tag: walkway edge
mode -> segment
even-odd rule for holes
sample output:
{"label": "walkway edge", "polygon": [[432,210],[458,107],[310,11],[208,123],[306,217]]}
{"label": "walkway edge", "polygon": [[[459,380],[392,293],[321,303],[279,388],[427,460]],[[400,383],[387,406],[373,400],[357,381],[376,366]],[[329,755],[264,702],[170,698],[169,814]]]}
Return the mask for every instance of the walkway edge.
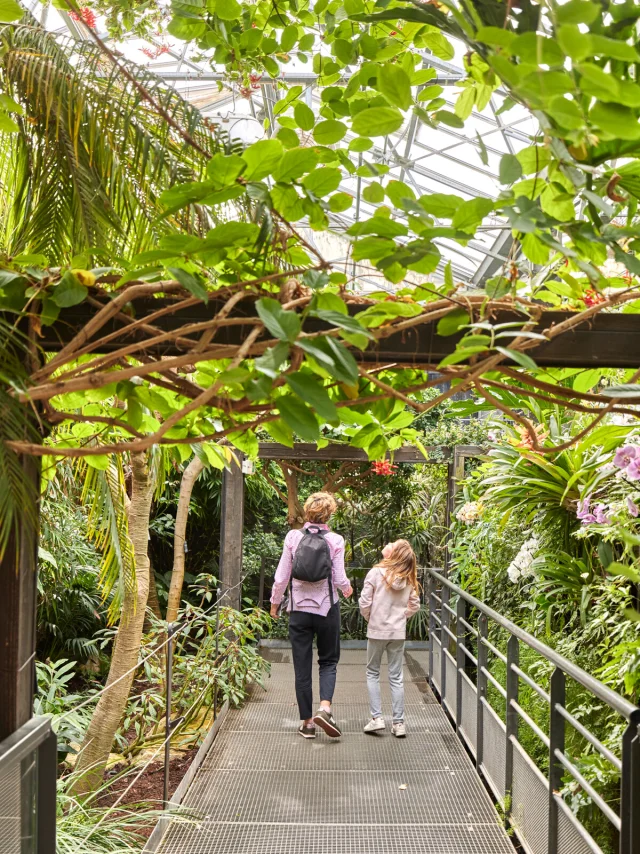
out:
{"label": "walkway edge", "polygon": [[[229,709],[229,701],[226,700],[219,712],[213,725],[209,731],[187,771],[169,802],[169,810],[180,806],[186,794],[198,771],[212,746]],[[165,815],[158,821],[143,850],[143,854],[155,854],[171,822],[171,815]]]}

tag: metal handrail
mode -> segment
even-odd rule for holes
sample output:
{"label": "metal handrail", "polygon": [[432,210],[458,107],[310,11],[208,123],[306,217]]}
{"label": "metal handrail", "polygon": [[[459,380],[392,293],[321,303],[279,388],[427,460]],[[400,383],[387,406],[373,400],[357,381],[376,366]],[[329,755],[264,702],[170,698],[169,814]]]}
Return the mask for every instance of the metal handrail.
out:
{"label": "metal handrail", "polygon": [[[3,816],[3,826],[8,832],[11,819],[17,823],[16,835],[20,841],[20,849],[23,854],[51,854],[56,848],[56,789],[57,767],[57,738],[51,727],[50,717],[39,716],[30,719],[0,743],[0,775],[6,775],[10,768],[19,766],[20,792],[18,799],[20,814],[13,816]],[[25,766],[29,761],[33,772],[33,790],[24,784],[28,779]],[[29,828],[33,828],[33,834],[29,833]]]}
{"label": "metal handrail", "polygon": [[[640,709],[566,658],[449,580],[440,569],[423,568],[428,587],[427,600],[429,611],[429,677],[443,704],[449,711],[460,739],[475,757],[477,767],[498,799],[506,798],[505,816],[528,851],[536,850],[527,838],[527,825],[522,825],[511,801],[515,775],[516,753],[532,770],[531,785],[545,786],[548,805],[547,854],[569,854],[566,840],[560,850],[561,825],[569,823],[576,836],[591,851],[601,854],[601,849],[560,796],[564,776],[569,774],[620,836],[619,854],[640,854]],[[627,726],[622,739],[620,759],[567,710],[565,697],[567,676],[626,720]],[[621,775],[620,814],[616,813],[583,775],[565,751],[566,724],[593,747]],[[519,667],[520,641],[554,666],[548,692]],[[498,725],[504,734],[504,778],[496,781],[486,765],[494,758],[484,757],[485,724],[490,726],[488,738]],[[548,736],[519,703],[520,681],[529,686],[549,706],[550,720]],[[549,772],[547,780],[528,754],[518,735],[519,721],[524,722],[548,750]],[[506,655],[487,639],[489,621],[509,633]],[[489,651],[506,666],[506,690],[489,670]],[[487,696],[490,685],[504,698],[503,723]],[[463,684],[476,694],[475,719],[470,718],[468,701],[463,705]],[[467,646],[471,639],[477,646],[477,660]],[[452,665],[455,669],[455,686],[446,672]],[[477,627],[470,623],[472,608],[477,619]],[[539,847],[539,822],[535,825]],[[455,623],[455,632],[449,627],[452,619]],[[524,777],[516,780],[522,788]],[[441,660],[436,667],[436,651]],[[453,596],[457,607],[450,605]],[[455,643],[455,656],[451,651]]]}

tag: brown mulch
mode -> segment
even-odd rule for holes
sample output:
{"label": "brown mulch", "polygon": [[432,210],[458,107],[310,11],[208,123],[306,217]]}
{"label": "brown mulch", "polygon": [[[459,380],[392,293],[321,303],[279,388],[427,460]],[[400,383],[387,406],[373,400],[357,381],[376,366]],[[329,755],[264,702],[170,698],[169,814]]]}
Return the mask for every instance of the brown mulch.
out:
{"label": "brown mulch", "polygon": [[[139,804],[147,801],[150,809],[163,809],[164,766],[162,762],[153,762],[144,772],[121,801],[121,805]],[[169,786],[169,796],[171,797],[185,775],[199,748],[193,748],[180,756],[174,757],[170,763]],[[114,783],[106,794],[99,799],[99,805],[104,806],[112,806],[120,795],[131,783],[138,772],[134,767],[129,774]],[[113,771],[120,772],[127,766],[120,764],[105,774],[105,782],[113,776]]]}

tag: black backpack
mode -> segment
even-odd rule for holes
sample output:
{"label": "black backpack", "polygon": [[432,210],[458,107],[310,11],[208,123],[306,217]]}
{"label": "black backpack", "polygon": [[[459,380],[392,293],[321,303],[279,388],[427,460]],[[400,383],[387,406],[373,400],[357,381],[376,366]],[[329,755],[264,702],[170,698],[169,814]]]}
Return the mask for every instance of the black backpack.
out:
{"label": "black backpack", "polygon": [[[311,525],[303,530],[303,535],[298,545],[293,559],[292,578],[297,580],[315,583],[327,579],[329,587],[330,601],[333,606],[334,601],[332,585],[332,561],[329,546],[325,539],[326,531],[314,525]],[[291,607],[293,611],[293,587],[291,593]]]}

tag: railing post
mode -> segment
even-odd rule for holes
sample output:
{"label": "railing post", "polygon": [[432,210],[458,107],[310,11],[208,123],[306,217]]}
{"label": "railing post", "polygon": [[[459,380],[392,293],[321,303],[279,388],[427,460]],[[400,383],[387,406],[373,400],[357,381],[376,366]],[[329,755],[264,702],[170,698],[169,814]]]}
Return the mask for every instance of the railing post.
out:
{"label": "railing post", "polygon": [[441,611],[440,615],[441,623],[441,631],[440,635],[441,643],[441,668],[440,691],[441,702],[444,706],[445,701],[446,681],[446,654],[448,646],[448,636],[446,630],[449,625],[449,613],[446,607],[449,602],[449,588],[443,584],[441,594]]}
{"label": "railing post", "polygon": [[426,570],[428,574],[427,579],[427,590],[429,637],[429,679],[433,688],[433,669],[434,663],[433,640],[435,630],[434,603],[433,599],[434,595],[434,580],[430,571]]}
{"label": "railing post", "polygon": [[167,630],[166,670],[165,681],[165,734],[164,757],[164,770],[163,793],[164,809],[168,809],[169,801],[170,748],[170,740],[172,725],[171,717],[172,707],[172,678],[173,656],[173,636],[177,628],[177,624],[168,624]]}
{"label": "railing post", "polygon": [[462,674],[465,668],[466,657],[463,647],[466,632],[461,620],[466,618],[467,609],[466,602],[459,594],[456,609],[456,714],[456,731],[459,737],[462,718]]}
{"label": "railing post", "polygon": [[564,771],[563,765],[559,762],[556,756],[556,750],[564,754],[565,746],[565,719],[557,710],[558,706],[564,708],[566,700],[566,678],[563,671],[556,667],[551,677],[550,684],[549,783],[548,854],[563,854],[558,847],[558,826],[559,808],[554,794],[560,790]]}
{"label": "railing post", "polygon": [[261,557],[260,569],[259,584],[259,589],[258,604],[260,609],[263,609],[264,603],[264,585],[265,579],[266,559],[266,555],[263,554]]}
{"label": "railing post", "polygon": [[506,802],[505,813],[505,821],[507,820],[510,809],[510,801],[513,784],[513,742],[518,740],[518,734],[519,714],[512,706],[513,702],[518,702],[519,690],[519,676],[513,669],[513,665],[519,665],[519,640],[513,635],[509,637],[507,646],[506,679],[506,742],[505,765],[505,798]]}
{"label": "railing post", "polygon": [[[220,612],[220,600],[221,590],[219,587],[216,602],[216,620],[215,643],[215,657],[216,667],[218,667],[219,647]],[[214,688],[213,710],[214,722],[217,720],[217,710],[218,688],[217,679],[215,679]]]}
{"label": "railing post", "polygon": [[622,771],[621,775],[620,814],[621,824],[619,854],[638,854],[640,850],[640,738],[638,727],[640,720],[640,712],[632,716],[623,736],[622,745]]}
{"label": "railing post", "polygon": [[485,614],[480,614],[478,618],[478,646],[477,687],[477,722],[476,745],[476,766],[479,770],[483,760],[483,738],[484,730],[483,726],[484,712],[484,703],[487,693],[487,677],[483,671],[488,665],[488,650],[482,639],[488,638],[488,620]]}
{"label": "railing post", "polygon": [[57,766],[57,739],[54,732],[50,731],[46,738],[39,746],[37,750],[37,805],[36,822],[37,846],[34,854],[50,854],[56,850],[56,821],[57,817],[56,796]]}

